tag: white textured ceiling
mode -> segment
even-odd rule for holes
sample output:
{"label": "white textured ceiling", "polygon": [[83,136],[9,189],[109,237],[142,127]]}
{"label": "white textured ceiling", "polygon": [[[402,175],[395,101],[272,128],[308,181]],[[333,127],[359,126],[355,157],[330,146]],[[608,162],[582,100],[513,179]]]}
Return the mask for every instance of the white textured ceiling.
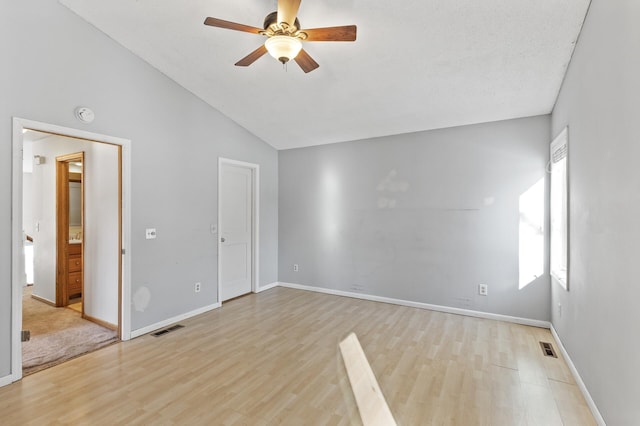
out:
{"label": "white textured ceiling", "polygon": [[186,0],[59,0],[65,5],[153,66],[256,135],[278,149],[284,149],[550,113],[553,106],[583,22],[590,0],[372,0],[303,0],[298,15],[303,28],[356,24],[359,29],[357,42],[305,43],[304,47],[321,67],[306,75],[293,63],[284,71],[280,63],[266,55],[246,69],[233,64],[265,42],[262,36],[205,26],[203,22],[207,15],[261,28],[265,16],[276,9],[276,0]]}

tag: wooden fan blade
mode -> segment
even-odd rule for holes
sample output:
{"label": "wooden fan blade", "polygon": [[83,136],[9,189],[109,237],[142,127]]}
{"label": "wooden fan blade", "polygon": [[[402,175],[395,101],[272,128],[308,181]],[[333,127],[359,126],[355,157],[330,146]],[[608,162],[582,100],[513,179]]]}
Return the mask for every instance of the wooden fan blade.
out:
{"label": "wooden fan blade", "polygon": [[305,41],[355,41],[356,37],[357,29],[356,25],[347,25],[349,26],[330,27],[322,28],[306,29],[300,30],[308,35]]}
{"label": "wooden fan blade", "polygon": [[256,34],[260,34],[263,30],[259,28],[232,22],[210,17],[207,17],[204,22],[205,25],[245,32]]}
{"label": "wooden fan blade", "polygon": [[301,0],[278,0],[277,15],[277,23],[281,23],[284,22],[292,26],[295,24],[296,17],[300,6]]}
{"label": "wooden fan blade", "polygon": [[248,66],[255,62],[258,59],[268,52],[264,45],[261,45],[261,46],[239,61],[234,65],[237,66]]}
{"label": "wooden fan blade", "polygon": [[314,70],[320,66],[303,48],[294,59],[304,72],[307,73]]}

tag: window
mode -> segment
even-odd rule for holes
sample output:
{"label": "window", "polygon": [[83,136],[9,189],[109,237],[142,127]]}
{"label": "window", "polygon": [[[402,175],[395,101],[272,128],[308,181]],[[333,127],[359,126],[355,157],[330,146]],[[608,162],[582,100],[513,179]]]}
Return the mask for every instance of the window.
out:
{"label": "window", "polygon": [[550,263],[551,276],[568,291],[568,175],[567,161],[568,153],[568,131],[566,127],[551,144],[550,161],[551,182],[550,197],[550,230],[551,234]]}

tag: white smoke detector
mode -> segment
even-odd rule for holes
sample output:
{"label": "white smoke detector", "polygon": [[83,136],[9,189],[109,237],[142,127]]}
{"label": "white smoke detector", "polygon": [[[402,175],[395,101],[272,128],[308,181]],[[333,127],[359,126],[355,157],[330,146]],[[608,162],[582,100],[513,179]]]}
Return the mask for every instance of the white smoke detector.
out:
{"label": "white smoke detector", "polygon": [[78,107],[75,111],[75,116],[81,121],[85,123],[90,123],[94,120],[95,116],[94,112],[89,108],[85,107]]}

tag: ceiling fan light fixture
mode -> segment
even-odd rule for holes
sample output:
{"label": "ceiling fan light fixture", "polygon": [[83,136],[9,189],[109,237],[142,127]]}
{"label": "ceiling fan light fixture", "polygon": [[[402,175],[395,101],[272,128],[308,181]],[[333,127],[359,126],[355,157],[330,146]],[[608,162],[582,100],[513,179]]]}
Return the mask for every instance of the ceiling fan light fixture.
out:
{"label": "ceiling fan light fixture", "polygon": [[302,48],[302,43],[298,38],[284,35],[277,35],[269,38],[265,41],[265,46],[270,55],[284,64],[290,60],[295,58]]}

